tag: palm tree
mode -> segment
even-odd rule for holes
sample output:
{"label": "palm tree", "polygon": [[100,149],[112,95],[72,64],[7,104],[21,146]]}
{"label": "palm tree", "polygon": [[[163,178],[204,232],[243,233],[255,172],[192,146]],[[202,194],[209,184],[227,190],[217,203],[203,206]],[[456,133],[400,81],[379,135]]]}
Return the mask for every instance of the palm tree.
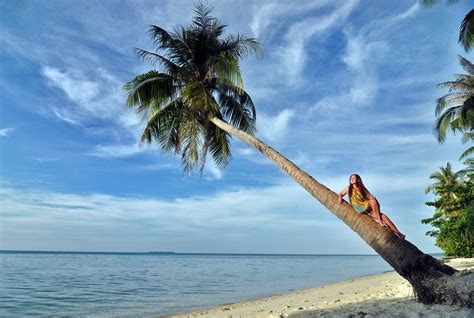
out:
{"label": "palm tree", "polygon": [[[440,166],[438,172],[431,173],[430,179],[436,180],[436,182],[432,184],[425,189],[425,194],[432,192],[436,195],[440,196],[440,198],[444,198],[443,202],[451,202],[457,198],[457,196],[453,190],[455,185],[460,182],[463,175],[463,171],[454,172],[450,163],[448,161],[446,167]],[[446,213],[444,205],[437,208],[438,212],[444,213],[443,214],[446,219],[451,216]]]}
{"label": "palm tree", "polygon": [[[474,43],[474,10],[470,10],[463,19],[460,26],[460,31],[458,39],[458,42],[462,44],[465,51],[468,52],[472,47]],[[419,0],[419,3],[423,6],[430,7],[439,2],[439,0]],[[458,0],[447,0],[448,5],[455,3],[460,1]]]}
{"label": "palm tree", "polygon": [[460,172],[463,176],[467,176],[470,180],[474,182],[474,158],[470,158],[462,162],[467,166],[466,168],[461,170]]}
{"label": "palm tree", "polygon": [[255,108],[249,95],[245,92],[239,66],[239,59],[251,53],[258,53],[261,47],[256,40],[242,35],[230,35],[223,37],[225,26],[210,15],[210,8],[200,4],[195,7],[195,17],[188,27],[179,27],[171,33],[157,26],[150,26],[149,33],[158,51],[152,52],[137,48],[138,55],[146,61],[162,65],[162,72],[154,70],[137,76],[125,85],[128,106],[133,108],[141,115],[144,122],[144,129],[141,141],[146,143],[157,142],[163,150],[180,154],[184,172],[189,173],[198,168],[201,172],[208,152],[221,169],[229,163],[231,156],[229,139],[231,135],[241,139],[271,160],[359,235],[405,278],[410,281],[419,299],[424,303],[448,303],[470,306],[474,305],[470,297],[459,297],[456,285],[445,283],[459,278],[452,276],[456,271],[422,252],[409,242],[401,239],[378,225],[367,215],[360,216],[348,203],[338,205],[338,195],[323,185],[275,150],[255,137]]}
{"label": "palm tree", "polygon": [[[435,123],[434,132],[439,142],[441,143],[445,142],[447,130],[450,129],[455,134],[459,132],[464,133],[463,142],[473,141],[474,134],[474,65],[468,60],[459,55],[460,64],[468,74],[454,74],[455,80],[441,83],[437,86],[444,88],[448,88],[449,93],[439,98],[437,102],[435,113],[438,117]],[[462,154],[460,159],[464,158],[473,151],[471,147]]]}

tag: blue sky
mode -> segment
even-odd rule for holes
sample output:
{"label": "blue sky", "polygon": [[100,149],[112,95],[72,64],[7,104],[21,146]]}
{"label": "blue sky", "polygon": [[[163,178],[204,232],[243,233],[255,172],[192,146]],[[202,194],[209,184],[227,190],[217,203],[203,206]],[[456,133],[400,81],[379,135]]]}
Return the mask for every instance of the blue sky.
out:
{"label": "blue sky", "polygon": [[[150,48],[146,25],[155,24],[170,30],[178,24],[187,25],[192,17],[193,1],[10,1],[0,0],[0,110],[0,249],[111,251],[148,251],[266,253],[374,253],[361,239],[261,155],[237,140],[232,141],[233,159],[226,171],[220,171],[209,161],[202,177],[182,175],[179,158],[162,152],[155,146],[139,148],[140,127],[136,116],[124,108],[123,83],[153,67],[138,61],[133,52],[133,47]],[[420,8],[414,0],[380,1],[275,1],[225,1],[213,1],[215,16],[221,17],[230,33],[242,33],[259,39],[264,46],[264,55],[258,59],[251,56],[241,64],[245,85],[256,105],[258,136],[291,159],[325,185],[338,192],[347,184],[348,175],[355,172],[360,174],[385,211],[412,242],[426,252],[437,252],[434,241],[423,234],[430,229],[419,221],[434,212],[423,203],[432,197],[424,195],[424,188],[430,184],[429,175],[449,160],[457,170],[463,167],[457,160],[465,147],[458,136],[449,136],[445,144],[439,145],[432,133],[435,99],[447,92],[435,87],[436,83],[451,79],[453,73],[462,72],[458,65],[457,53],[473,60],[457,43],[459,23],[470,8],[467,0],[451,6],[439,5],[430,9]]]}

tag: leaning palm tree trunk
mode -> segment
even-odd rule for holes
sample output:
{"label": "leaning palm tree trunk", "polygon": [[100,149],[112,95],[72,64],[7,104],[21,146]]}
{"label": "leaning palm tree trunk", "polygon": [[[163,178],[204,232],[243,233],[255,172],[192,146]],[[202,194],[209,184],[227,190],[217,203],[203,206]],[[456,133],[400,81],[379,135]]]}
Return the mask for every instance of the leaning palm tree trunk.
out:
{"label": "leaning palm tree trunk", "polygon": [[217,117],[213,117],[209,120],[223,130],[235,136],[256,149],[271,160],[335,215],[354,231],[402,276],[410,282],[418,299],[425,304],[441,303],[473,308],[474,304],[473,296],[474,272],[460,278],[456,270],[442,263],[429,255],[425,254],[408,241],[399,238],[373,221],[371,217],[366,215],[357,213],[346,201],[340,206],[338,202],[338,195],[320,183],[278,152],[257,138],[230,125]]}

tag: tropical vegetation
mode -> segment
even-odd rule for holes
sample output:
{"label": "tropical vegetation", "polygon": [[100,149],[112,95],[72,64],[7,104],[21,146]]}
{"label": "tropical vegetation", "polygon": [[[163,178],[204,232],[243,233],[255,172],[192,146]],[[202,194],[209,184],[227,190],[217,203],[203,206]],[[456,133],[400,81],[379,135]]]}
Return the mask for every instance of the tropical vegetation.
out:
{"label": "tropical vegetation", "polygon": [[[459,160],[465,159],[464,163],[467,167],[462,170],[454,172],[450,163],[447,163],[446,167],[440,167],[438,172],[433,173],[429,178],[437,181],[426,188],[426,193],[431,193],[435,195],[435,199],[425,204],[434,207],[435,211],[434,215],[421,221],[425,224],[430,224],[434,229],[427,232],[426,235],[436,238],[435,244],[443,250],[446,256],[455,256],[472,257],[474,252],[474,158],[468,158],[474,151],[474,146],[470,146],[460,155]],[[446,140],[447,132],[450,131],[454,134],[461,133],[463,144],[474,142],[474,65],[466,58],[459,56],[459,63],[467,74],[454,74],[454,80],[441,83],[437,87],[448,89],[448,93],[438,99],[435,111],[437,118],[435,122],[434,131],[438,142],[442,143]],[[472,10],[464,17],[460,28],[459,41],[463,46],[466,52],[470,50],[474,42],[474,10]],[[420,1],[424,5],[429,6],[439,1]],[[459,1],[448,1],[449,4]]]}
{"label": "tropical vegetation", "polygon": [[[459,61],[461,65],[468,74],[454,74],[454,80],[445,82],[438,84],[439,87],[448,89],[448,93],[437,100],[435,113],[438,117],[435,123],[434,131],[437,138],[440,143],[445,142],[447,130],[451,130],[453,134],[462,133],[463,135],[462,141],[465,143],[474,141],[474,65],[468,60],[459,55]],[[474,153],[474,146],[471,146],[461,154],[460,160]]]}
{"label": "tropical vegetation", "polygon": [[433,216],[422,220],[422,223],[429,224],[436,229],[427,232],[426,235],[436,238],[435,244],[443,250],[446,256],[452,256],[471,257],[474,252],[474,171],[468,169],[454,172],[449,162],[446,167],[440,167],[439,171],[432,174],[430,178],[437,181],[425,189],[427,193],[432,192],[435,196],[434,201],[426,202],[426,205],[435,207],[435,212]]}

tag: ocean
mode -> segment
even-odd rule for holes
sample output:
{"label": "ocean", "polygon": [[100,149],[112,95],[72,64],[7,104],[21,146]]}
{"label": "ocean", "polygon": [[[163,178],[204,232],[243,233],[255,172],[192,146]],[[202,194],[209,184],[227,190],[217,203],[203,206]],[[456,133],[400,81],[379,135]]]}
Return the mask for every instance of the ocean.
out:
{"label": "ocean", "polygon": [[284,293],[300,289],[318,286],[391,270],[390,266],[380,256],[360,255],[288,255],[224,254],[121,253],[21,252],[0,251],[0,317],[50,316],[97,317],[149,317],[192,310]]}

